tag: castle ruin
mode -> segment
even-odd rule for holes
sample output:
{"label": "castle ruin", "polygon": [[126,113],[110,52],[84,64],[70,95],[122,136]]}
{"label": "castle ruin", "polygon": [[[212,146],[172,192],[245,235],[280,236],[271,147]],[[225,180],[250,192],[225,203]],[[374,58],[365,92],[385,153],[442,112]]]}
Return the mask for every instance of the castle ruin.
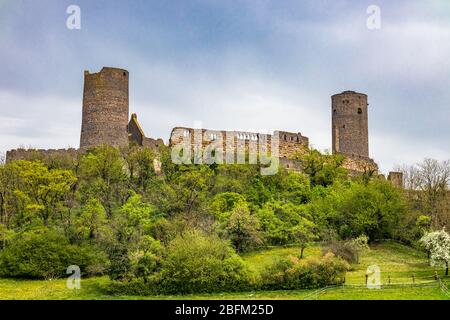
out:
{"label": "castle ruin", "polygon": [[[117,147],[126,146],[131,142],[143,147],[156,148],[165,144],[163,140],[146,137],[137,119],[137,115],[134,112],[129,120],[129,71],[118,68],[104,67],[99,73],[84,72],[84,80],[80,150],[84,150],[104,144]],[[346,91],[331,96],[332,130],[332,153],[345,155],[344,167],[351,172],[371,172],[378,175],[378,166],[369,156],[368,115],[368,103],[367,95],[351,91]],[[278,150],[277,155],[284,166],[289,169],[298,169],[298,164],[291,158],[309,148],[309,139],[300,133],[277,131],[272,135],[264,135],[252,132],[227,131],[200,129],[202,137],[199,143],[195,138],[194,129],[185,127],[176,127],[170,132],[169,147],[187,138],[193,148],[202,151],[206,150],[208,146],[217,142],[215,137],[220,136],[224,138],[221,144],[232,143],[234,153],[238,153],[240,149],[251,154],[254,147],[259,148],[263,140],[269,146],[274,134],[278,140]],[[58,154],[65,153],[74,154],[74,149],[64,150],[32,150],[18,149],[7,151],[7,161],[31,158],[36,152],[46,154]],[[402,179],[399,173],[390,172],[388,179],[399,186]]]}

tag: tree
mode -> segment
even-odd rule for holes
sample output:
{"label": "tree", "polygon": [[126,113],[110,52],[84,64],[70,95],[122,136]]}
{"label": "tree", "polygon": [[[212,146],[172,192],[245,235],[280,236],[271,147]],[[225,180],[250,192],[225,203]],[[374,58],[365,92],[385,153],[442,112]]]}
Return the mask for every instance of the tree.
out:
{"label": "tree", "polygon": [[100,202],[96,199],[89,199],[86,205],[82,209],[80,216],[76,219],[75,223],[76,227],[75,227],[77,234],[81,235],[83,239],[89,239],[91,242],[99,238],[106,232],[107,226],[107,219],[105,210]]}
{"label": "tree", "polygon": [[450,216],[448,213],[448,207],[447,202],[450,179],[450,160],[444,161],[440,161],[433,159],[425,159],[424,161],[413,166],[403,166],[396,169],[403,173],[404,177],[404,183],[411,203],[416,204],[416,209],[422,213],[430,216],[431,220],[431,226],[435,229],[440,228],[450,223]]}
{"label": "tree", "polygon": [[11,240],[14,236],[14,232],[13,230],[9,230],[6,226],[0,223],[0,249],[4,249],[6,246],[7,242]]}
{"label": "tree", "polygon": [[150,276],[159,270],[161,266],[162,256],[163,249],[159,241],[155,240],[152,236],[147,235],[142,237],[137,250],[134,251],[129,254],[130,258],[131,267],[131,271],[135,277],[143,279],[146,284]]}
{"label": "tree", "polygon": [[55,215],[62,204],[65,197],[69,192],[71,187],[75,182],[76,178],[71,171],[58,169],[48,169],[45,165],[38,161],[34,162],[20,160],[13,163],[15,169],[19,176],[19,181],[17,188],[14,192],[15,196],[19,199],[25,211],[31,218],[38,217],[46,227],[48,226],[51,218]]}
{"label": "tree", "polygon": [[83,155],[80,161],[79,176],[82,182],[79,193],[85,201],[90,198],[95,198],[100,200],[107,213],[108,218],[111,218],[114,209],[123,204],[126,199],[128,190],[126,184],[127,180],[127,176],[124,169],[125,163],[121,155],[119,150],[113,147],[104,145],[95,148]]}
{"label": "tree", "polygon": [[11,209],[14,207],[14,201],[15,199],[14,192],[17,188],[18,176],[17,167],[13,165],[9,164],[0,164],[0,223],[4,224],[6,227],[10,227],[12,217],[13,213]]}
{"label": "tree", "polygon": [[386,181],[379,179],[373,179],[366,185],[360,182],[348,181],[341,183],[338,182],[326,188],[320,188],[313,192],[312,201],[305,206],[305,210],[313,217],[317,224],[324,228],[334,228],[341,238],[347,239],[357,237],[363,234],[367,235],[371,240],[390,238],[394,236],[398,231],[400,218],[405,214],[406,210],[402,192]]}
{"label": "tree", "polygon": [[444,230],[427,233],[419,240],[424,246],[426,250],[430,253],[430,261],[432,265],[437,266],[444,264],[446,268],[445,275],[448,276],[449,274],[450,250],[450,235]]}
{"label": "tree", "polygon": [[318,238],[316,234],[316,228],[315,224],[311,221],[307,219],[302,217],[300,221],[297,225],[293,227],[292,231],[292,235],[294,242],[301,246],[300,259],[303,259],[304,251],[310,244],[312,242]]}
{"label": "tree", "polygon": [[345,158],[341,155],[333,155],[321,154],[318,150],[312,149],[306,154],[298,155],[297,157],[300,161],[302,170],[310,177],[310,182],[312,187],[319,185],[323,186],[327,186],[333,183],[338,179],[345,177],[347,172],[342,166]]}
{"label": "tree", "polygon": [[246,203],[245,197],[240,194],[233,192],[223,192],[215,195],[212,199],[209,205],[209,212],[213,215],[220,219],[227,218],[230,216],[230,212],[237,206],[243,203]]}
{"label": "tree", "polygon": [[239,290],[248,283],[248,269],[243,261],[230,246],[229,242],[221,239],[216,235],[207,235],[199,231],[193,230],[188,230],[175,238],[168,246],[166,256],[162,263],[161,275],[161,290],[165,293],[177,293],[210,292],[231,291]]}
{"label": "tree", "polygon": [[182,167],[176,176],[173,181],[173,187],[175,191],[174,207],[173,208],[175,212],[183,212],[188,215],[202,209],[203,205],[206,205],[207,192],[211,184],[213,172],[205,164],[193,167]]}
{"label": "tree", "polygon": [[124,205],[120,208],[119,215],[116,224],[117,238],[127,244],[131,249],[138,245],[141,240],[141,237],[150,233],[152,225],[158,216],[156,208],[151,204],[146,203],[142,201],[142,196],[132,192],[131,195]]}
{"label": "tree", "polygon": [[118,211],[114,217],[113,224],[115,238],[111,242],[108,246],[108,253],[111,263],[109,270],[110,277],[114,280],[119,280],[134,277],[140,277],[147,281],[147,279],[159,260],[152,249],[156,246],[156,242],[151,236],[152,227],[158,216],[156,207],[151,204],[142,201],[142,196],[131,191],[128,199]]}
{"label": "tree", "polygon": [[102,252],[91,246],[81,246],[70,244],[67,238],[61,233],[53,229],[45,227],[39,227],[23,232],[17,233],[4,250],[0,250],[0,277],[25,278],[35,279],[42,278],[49,279],[57,277],[65,277],[68,266],[73,265],[79,266],[83,274],[102,273],[104,268],[97,267],[106,265],[105,257]]}
{"label": "tree", "polygon": [[315,225],[307,212],[300,206],[293,205],[292,203],[284,203],[277,201],[270,201],[263,206],[257,213],[257,216],[261,224],[261,228],[264,233],[264,238],[270,243],[276,245],[291,243],[296,243],[301,245],[303,249],[305,248],[308,243],[314,239],[314,233]]}
{"label": "tree", "polygon": [[248,208],[245,204],[241,204],[236,207],[232,210],[231,214],[225,223],[225,229],[228,235],[238,254],[243,250],[254,247],[262,243],[259,230],[259,222],[257,218],[251,214]]}
{"label": "tree", "polygon": [[138,189],[143,191],[147,191],[148,184],[151,179],[155,176],[154,165],[154,161],[155,157],[151,149],[144,147],[134,146],[127,150],[129,151],[125,154],[124,158],[127,164],[128,169],[130,177],[130,181],[136,185]]}

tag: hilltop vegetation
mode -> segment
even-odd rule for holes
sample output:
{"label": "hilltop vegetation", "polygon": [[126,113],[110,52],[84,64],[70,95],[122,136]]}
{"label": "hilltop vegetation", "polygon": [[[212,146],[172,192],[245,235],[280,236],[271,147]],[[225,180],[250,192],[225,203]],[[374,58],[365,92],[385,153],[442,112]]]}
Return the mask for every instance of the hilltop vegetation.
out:
{"label": "hilltop vegetation", "polygon": [[[343,159],[339,156],[321,154],[314,150],[300,157],[303,173],[281,169],[273,176],[261,176],[258,165],[176,165],[171,162],[169,148],[163,147],[157,153],[163,171],[157,172],[154,168],[155,152],[145,148],[132,147],[121,149],[103,146],[80,155],[77,159],[59,158],[31,161],[15,161],[0,166],[0,278],[52,279],[65,276],[68,265],[79,265],[83,276],[109,276],[108,291],[124,295],[142,295],[285,289],[307,289],[342,283],[346,273],[358,260],[368,243],[381,239],[392,239],[416,247],[424,231],[429,231],[432,221],[426,213],[410,206],[404,191],[369,172],[352,179],[341,166]],[[244,258],[264,246],[296,245],[298,253],[277,258],[258,270]],[[319,254],[308,256],[308,247],[318,242],[323,244]]]}

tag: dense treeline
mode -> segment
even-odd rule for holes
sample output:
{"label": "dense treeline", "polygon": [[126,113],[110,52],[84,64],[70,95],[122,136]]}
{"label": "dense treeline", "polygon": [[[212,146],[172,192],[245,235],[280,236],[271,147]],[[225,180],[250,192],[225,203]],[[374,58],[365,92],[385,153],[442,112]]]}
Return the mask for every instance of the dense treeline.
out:
{"label": "dense treeline", "polygon": [[[315,241],[338,242],[366,236],[370,242],[379,239],[396,239],[414,245],[430,222],[424,213],[409,207],[404,192],[383,179],[366,174],[352,179],[341,166],[343,159],[339,156],[323,155],[314,150],[300,157],[303,173],[281,170],[274,176],[262,176],[257,165],[175,165],[171,162],[169,149],[164,147],[156,153],[149,149],[134,147],[123,149],[101,146],[81,155],[76,160],[62,157],[35,161],[14,161],[0,166],[0,277],[45,278],[64,276],[68,265],[78,265],[84,275],[108,274],[116,282],[112,289],[143,294],[235,290],[250,288],[299,288],[323,286],[341,281],[348,266],[338,251],[329,250],[318,260],[303,258],[303,249]],[[238,255],[261,246],[296,244],[302,248],[297,258],[277,262],[268,272],[255,276]],[[160,161],[161,171],[155,171],[155,157]]]}

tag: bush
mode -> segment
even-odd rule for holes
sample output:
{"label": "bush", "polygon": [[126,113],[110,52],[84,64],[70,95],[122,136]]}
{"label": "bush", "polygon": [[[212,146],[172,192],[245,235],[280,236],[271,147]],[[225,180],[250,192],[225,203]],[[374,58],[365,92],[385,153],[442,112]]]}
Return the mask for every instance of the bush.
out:
{"label": "bush", "polygon": [[129,281],[117,281],[113,280],[109,285],[107,289],[109,295],[119,295],[140,296],[149,296],[158,294],[158,288],[156,282],[146,282],[142,279],[136,279]]}
{"label": "bush", "polygon": [[70,265],[76,265],[80,267],[82,274],[87,275],[92,275],[102,273],[106,267],[106,260],[105,255],[92,247],[71,245],[65,237],[57,232],[46,228],[43,228],[18,234],[0,253],[0,277],[30,278],[33,279],[47,279],[67,276],[66,271]]}
{"label": "bush", "polygon": [[262,289],[273,290],[281,289],[285,290],[298,289],[309,289],[323,287],[342,283],[346,272],[350,267],[347,262],[331,253],[329,253],[321,258],[310,258],[302,259],[292,256],[288,258],[278,260],[261,274],[261,285]]}
{"label": "bush", "polygon": [[[222,240],[216,235],[206,235],[198,231],[191,230],[183,233],[170,242],[166,250],[166,254],[161,260],[161,266],[158,270],[143,277],[124,278],[120,281],[114,281],[109,288],[112,294],[132,295],[179,294],[212,292],[235,291],[244,290],[250,288],[250,274],[242,259],[238,256],[227,241]],[[153,267],[153,262],[148,264]]]}
{"label": "bush", "polygon": [[359,263],[359,254],[365,250],[368,250],[368,238],[364,235],[357,238],[351,240],[345,241],[332,241],[329,245],[324,248],[324,254],[331,252],[336,256],[341,258],[350,263]]}
{"label": "bush", "polygon": [[247,287],[249,283],[249,273],[246,266],[243,261],[234,251],[228,242],[220,239],[215,235],[208,236],[196,231],[187,231],[173,240],[169,245],[167,249],[167,255],[162,264],[162,269],[160,275],[160,291],[163,293],[185,293],[208,292],[231,291],[241,290]]}

